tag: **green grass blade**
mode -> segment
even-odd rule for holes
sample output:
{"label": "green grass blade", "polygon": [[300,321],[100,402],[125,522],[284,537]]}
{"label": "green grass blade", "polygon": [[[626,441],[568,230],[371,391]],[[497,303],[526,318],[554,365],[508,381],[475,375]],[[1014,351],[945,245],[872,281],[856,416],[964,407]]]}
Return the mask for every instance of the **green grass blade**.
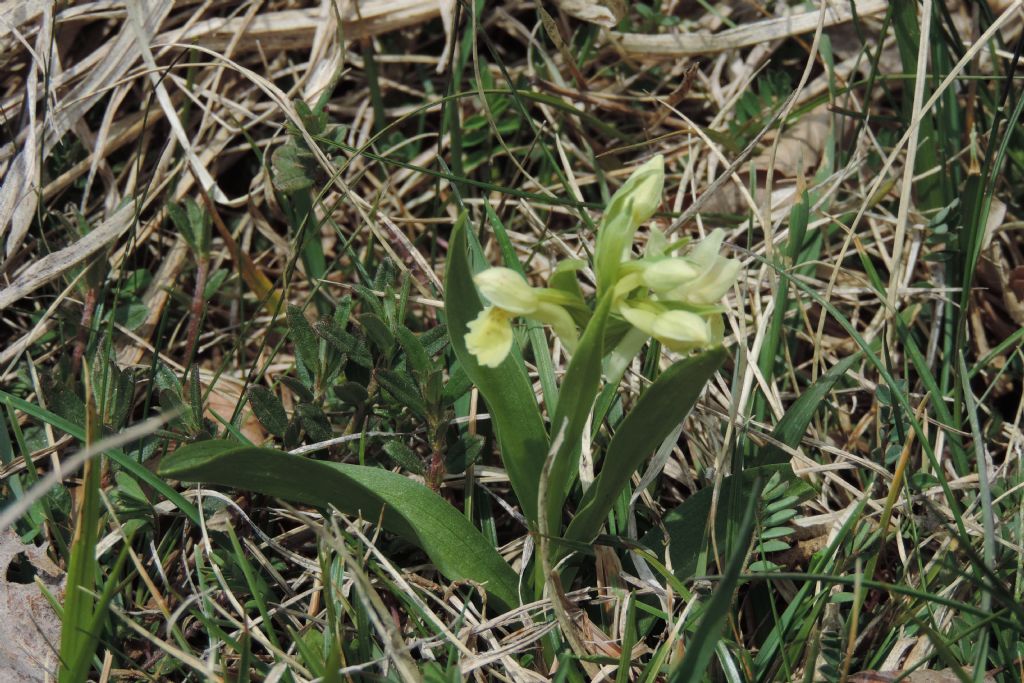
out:
{"label": "green grass blade", "polygon": [[[835,384],[855,365],[863,359],[863,352],[859,351],[841,360],[803,392],[799,398],[789,407],[772,432],[772,437],[786,446],[795,447],[804,435],[812,419]],[[748,461],[750,466],[756,466],[785,463],[789,462],[791,456],[778,446],[769,444]]]}
{"label": "green grass blade", "polygon": [[[138,480],[150,486],[178,507],[192,522],[199,524],[201,520],[196,507],[141,463],[117,449],[106,450],[105,455],[115,462]],[[79,439],[85,439],[85,434],[83,428],[43,408],[0,390],[0,401],[4,402]]]}
{"label": "green grass blade", "polygon": [[756,506],[760,496],[763,480],[759,478],[754,484],[749,498],[739,534],[739,541],[729,561],[721,580],[708,602],[702,619],[693,637],[689,639],[684,657],[669,679],[671,683],[696,683],[704,678],[729,613],[733,598],[746,557],[753,531]]}
{"label": "green grass blade", "polygon": [[[91,459],[84,464],[66,581],[67,586],[62,618],[58,683],[79,683],[86,679],[98,637],[90,629],[94,613],[94,591],[98,568],[95,550],[98,541],[100,512],[100,487],[101,469],[99,459]],[[86,445],[92,444],[99,429],[99,420],[91,400],[87,400]]]}

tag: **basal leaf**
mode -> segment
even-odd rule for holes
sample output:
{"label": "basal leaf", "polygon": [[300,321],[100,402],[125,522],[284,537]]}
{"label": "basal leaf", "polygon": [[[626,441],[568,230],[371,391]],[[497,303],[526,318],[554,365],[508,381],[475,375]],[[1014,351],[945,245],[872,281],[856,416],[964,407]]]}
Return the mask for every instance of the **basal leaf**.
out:
{"label": "basal leaf", "polygon": [[717,347],[698,356],[679,361],[662,373],[640,398],[616,431],[608,447],[601,470],[585,496],[575,516],[566,531],[565,537],[570,540],[589,542],[596,536],[620,491],[625,487],[633,473],[654,451],[666,437],[685,417],[695,403],[706,383],[725,359],[725,350]]}
{"label": "basal leaf", "polygon": [[166,456],[160,466],[159,474],[174,479],[235,487],[323,508],[334,507],[343,513],[374,521],[381,519],[385,529],[419,546],[443,575],[452,581],[467,580],[484,584],[491,598],[505,608],[518,604],[516,574],[478,530],[463,514],[420,483],[384,469],[374,467],[319,461],[270,449],[238,445],[232,442],[211,440],[187,445]]}
{"label": "basal leaf", "polygon": [[548,450],[548,438],[532,387],[516,348],[496,369],[480,366],[466,348],[465,337],[468,325],[483,308],[472,279],[467,247],[468,220],[464,212],[455,225],[450,238],[445,283],[445,311],[452,347],[463,369],[485,398],[495,426],[504,464],[525,516],[533,523],[537,518],[537,493],[540,473]]}
{"label": "basal leaf", "polygon": [[560,530],[558,523],[563,505],[578,469],[581,442],[581,438],[600,386],[603,352],[603,343],[612,297],[606,295],[601,300],[582,337],[564,376],[558,405],[552,423],[552,434],[559,434],[562,440],[551,468],[548,483],[548,508],[549,528],[555,533]]}

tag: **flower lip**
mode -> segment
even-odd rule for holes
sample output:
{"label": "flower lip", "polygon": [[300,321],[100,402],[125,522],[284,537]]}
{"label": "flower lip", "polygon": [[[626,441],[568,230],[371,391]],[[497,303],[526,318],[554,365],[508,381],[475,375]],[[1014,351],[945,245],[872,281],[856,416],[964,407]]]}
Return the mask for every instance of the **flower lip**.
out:
{"label": "flower lip", "polygon": [[508,354],[512,347],[513,337],[509,314],[497,307],[491,306],[482,310],[476,318],[468,323],[468,330],[465,336],[466,349],[474,356],[480,364],[486,367],[495,368],[499,366]]}

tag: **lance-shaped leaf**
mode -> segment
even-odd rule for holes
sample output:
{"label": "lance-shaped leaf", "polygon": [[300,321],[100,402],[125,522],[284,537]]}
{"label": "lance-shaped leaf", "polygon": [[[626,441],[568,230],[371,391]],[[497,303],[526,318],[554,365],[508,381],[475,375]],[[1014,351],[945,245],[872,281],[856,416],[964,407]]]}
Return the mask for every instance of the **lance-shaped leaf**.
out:
{"label": "lance-shaped leaf", "polygon": [[685,417],[692,408],[708,380],[724,361],[726,351],[719,346],[700,355],[679,361],[663,372],[641,397],[617,429],[610,443],[600,472],[587,492],[575,516],[566,530],[565,539],[588,543],[595,538],[619,494],[627,484],[634,471],[648,458],[667,436]]}
{"label": "lance-shaped leaf", "polygon": [[561,433],[562,440],[550,470],[548,482],[548,511],[549,529],[556,534],[560,529],[559,523],[562,508],[578,470],[582,435],[600,386],[605,330],[612,300],[612,295],[605,295],[599,302],[596,310],[589,323],[566,371],[556,412],[552,422],[554,433]]}
{"label": "lance-shaped leaf", "polygon": [[211,440],[187,445],[166,456],[161,463],[159,473],[163,476],[179,480],[231,486],[322,508],[334,507],[343,513],[374,521],[382,519],[383,528],[420,547],[444,576],[453,581],[468,580],[484,584],[491,598],[507,608],[518,604],[516,574],[481,533],[464,515],[420,483],[384,469],[357,465],[317,461],[271,449],[239,445],[228,441]]}
{"label": "lance-shaped leaf", "polygon": [[455,225],[450,239],[445,282],[445,311],[452,347],[463,369],[485,398],[495,426],[505,468],[526,517],[533,523],[537,518],[537,494],[540,474],[548,449],[548,438],[533,390],[518,352],[515,348],[497,368],[482,367],[466,347],[465,337],[469,322],[475,319],[483,307],[472,279],[467,250],[467,218],[464,212]]}

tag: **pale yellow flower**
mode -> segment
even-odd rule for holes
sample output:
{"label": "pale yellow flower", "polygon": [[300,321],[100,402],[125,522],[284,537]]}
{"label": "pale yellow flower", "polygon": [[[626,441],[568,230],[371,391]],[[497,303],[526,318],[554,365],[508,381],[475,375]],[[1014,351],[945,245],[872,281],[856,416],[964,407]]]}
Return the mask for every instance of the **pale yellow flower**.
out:
{"label": "pale yellow flower", "polygon": [[578,338],[575,324],[571,316],[559,302],[562,298],[559,293],[545,289],[531,287],[520,274],[508,268],[494,267],[480,273],[473,279],[479,290],[492,304],[481,311],[477,318],[470,322],[465,337],[467,350],[475,356],[480,364],[489,367],[498,367],[511,350],[513,338],[511,322],[514,317],[523,316],[551,326],[570,352],[574,351]]}
{"label": "pale yellow flower", "polygon": [[656,293],[666,292],[679,287],[692,281],[700,275],[701,271],[692,261],[682,258],[665,258],[654,262],[643,270],[641,275],[642,281],[646,286]]}
{"label": "pale yellow flower", "polygon": [[511,349],[513,338],[512,328],[510,322],[512,314],[494,306],[488,306],[476,318],[468,324],[468,331],[465,337],[466,346],[468,351],[473,354],[481,365],[493,368],[498,367],[508,354]]}
{"label": "pale yellow flower", "polygon": [[721,342],[722,334],[721,316],[716,313],[706,317],[690,311],[667,308],[663,305],[652,301],[641,301],[634,304],[621,304],[618,311],[627,322],[643,332],[655,338],[667,348],[680,353],[705,348]]}
{"label": "pale yellow flower", "polygon": [[724,296],[736,281],[741,265],[738,260],[726,258],[718,253],[725,236],[721,229],[716,229],[708,237],[697,244],[687,257],[699,268],[699,274],[689,281],[682,283],[665,294],[664,299],[697,305],[708,305],[716,303]]}

